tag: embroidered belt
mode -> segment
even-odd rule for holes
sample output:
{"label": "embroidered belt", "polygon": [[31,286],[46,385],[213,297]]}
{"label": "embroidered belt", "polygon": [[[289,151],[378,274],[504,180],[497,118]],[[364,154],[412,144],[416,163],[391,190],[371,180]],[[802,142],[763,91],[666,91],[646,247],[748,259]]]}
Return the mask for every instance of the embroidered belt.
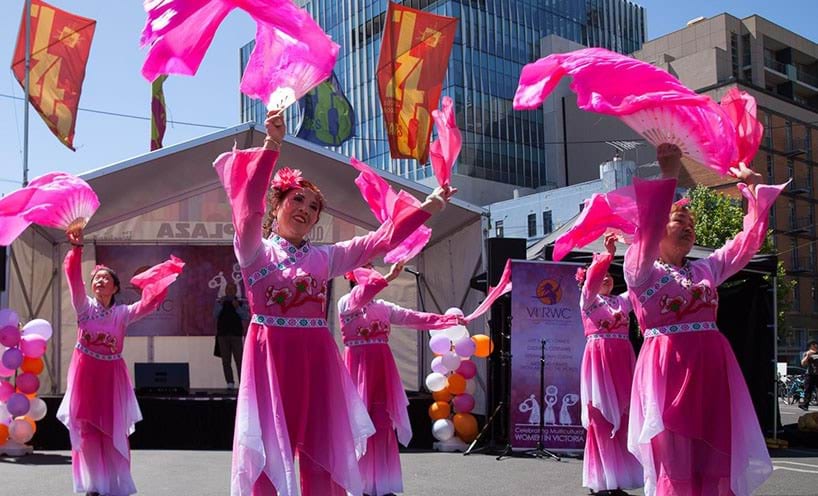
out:
{"label": "embroidered belt", "polygon": [[704,321],[700,322],[694,322],[662,326],[654,328],[646,329],[643,334],[645,338],[656,337],[662,335],[668,335],[681,333],[718,330],[716,322],[710,321]]}
{"label": "embroidered belt", "polygon": [[388,338],[373,338],[371,339],[359,339],[349,340],[343,343],[344,345],[350,347],[367,345],[376,344],[388,344]]}
{"label": "embroidered belt", "polygon": [[305,328],[324,328],[328,327],[326,319],[321,318],[287,317],[262,315],[254,313],[250,322],[270,327],[282,327]]}
{"label": "embroidered belt", "polygon": [[113,361],[118,360],[122,358],[122,354],[116,354],[110,355],[98,353],[91,350],[80,343],[76,343],[75,348],[81,352],[96,359],[106,361]]}
{"label": "embroidered belt", "polygon": [[591,334],[586,336],[586,340],[589,341],[601,339],[621,339],[628,340],[629,336],[626,334],[616,333],[597,333]]}

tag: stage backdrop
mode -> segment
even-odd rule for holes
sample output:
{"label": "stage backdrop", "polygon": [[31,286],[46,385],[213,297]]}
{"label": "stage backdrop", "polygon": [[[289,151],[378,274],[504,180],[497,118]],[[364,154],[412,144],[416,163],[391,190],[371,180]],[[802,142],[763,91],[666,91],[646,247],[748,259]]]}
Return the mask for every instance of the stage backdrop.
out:
{"label": "stage backdrop", "polygon": [[[511,443],[513,448],[534,448],[538,442],[540,415],[544,416],[543,443],[546,449],[562,451],[583,450],[586,433],[581,424],[580,385],[580,367],[585,341],[579,308],[579,289],[574,277],[578,264],[512,261],[512,303],[511,348],[512,358],[510,420]],[[544,384],[545,398],[539,398],[541,341],[546,340]]]}
{"label": "stage backdrop", "polygon": [[186,264],[182,273],[170,289],[166,299],[157,311],[128,327],[128,336],[206,336],[215,335],[215,320],[213,310],[216,299],[223,294],[225,285],[230,281],[237,282],[239,297],[243,297],[241,276],[232,245],[209,246],[197,245],[96,245],[97,263],[112,267],[121,279],[121,291],[117,298],[118,302],[132,303],[140,298],[139,291],[128,282],[132,277],[148,268],[169,258],[172,254],[182,259]]}

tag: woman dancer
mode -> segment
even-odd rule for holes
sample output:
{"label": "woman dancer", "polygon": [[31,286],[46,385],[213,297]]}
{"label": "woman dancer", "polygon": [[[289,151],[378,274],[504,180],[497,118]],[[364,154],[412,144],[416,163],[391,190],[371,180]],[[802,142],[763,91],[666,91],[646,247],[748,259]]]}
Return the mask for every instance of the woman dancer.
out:
{"label": "woman dancer", "polygon": [[[320,190],[296,171],[281,169],[275,176],[270,197],[270,213],[265,223],[265,197],[285,131],[282,117],[270,114],[266,120],[267,134],[263,148],[224,153],[214,164],[232,205],[236,254],[241,267],[252,315],[245,345],[238,399],[231,484],[232,495],[267,495],[292,496],[296,490],[293,459],[298,456],[302,496],[362,494],[357,458],[364,452],[367,437],[375,430],[344,366],[326,323],[326,281],[362,265],[398,245],[433,213],[442,209],[455,190],[437,189],[418,210],[410,205],[396,206],[397,217],[384,223],[377,231],[333,245],[312,246],[306,238],[325,205]],[[262,223],[273,236],[269,239],[262,239]]]}
{"label": "woman dancer", "polygon": [[645,338],[636,366],[632,391],[628,442],[630,450],[643,464],[646,495],[750,495],[771,474],[772,466],[748,390],[728,341],[717,329],[718,286],[745,266],[761,246],[766,236],[768,212],[783,187],[758,185],[760,176],[741,164],[731,172],[742,181],[738,187],[748,205],[742,231],[707,258],[694,261],[685,260],[695,241],[694,220],[685,205],[672,204],[682,153],[674,145],[661,145],[657,153],[664,180],[635,182],[639,227],[625,258],[625,275],[634,309]]}
{"label": "woman dancer", "polygon": [[605,247],[608,253],[595,255],[592,263],[586,273],[578,272],[578,279],[583,282],[580,300],[583,324],[587,341],[582,361],[581,376],[582,423],[587,432],[583,466],[583,486],[588,487],[597,494],[622,494],[621,490],[642,487],[642,467],[627,449],[627,425],[631,386],[636,358],[628,337],[630,304],[627,293],[620,295],[611,295],[614,285],[612,277],[608,271],[614,256],[616,239],[615,235],[609,233],[605,238]]}
{"label": "woman dancer", "polygon": [[167,289],[182,271],[184,263],[175,257],[135,276],[130,282],[142,291],[141,300],[129,305],[116,303],[116,295],[120,290],[120,282],[114,270],[104,266],[97,266],[93,272],[91,285],[94,297],[86,296],[81,266],[83,241],[82,229],[68,232],[67,237],[73,247],[65,257],[64,268],[78,322],[78,336],[68,372],[67,389],[56,416],[69,430],[72,448],[72,463],[74,492],[92,495],[126,496],[137,492],[130,471],[130,457],[128,436],[134,432],[135,423],[142,419],[125,362],[121,356],[127,326],[156,310],[167,295]]}
{"label": "woman dancer", "polygon": [[362,399],[375,426],[377,432],[368,439],[366,453],[358,462],[363,480],[364,493],[370,496],[380,496],[403,491],[402,476],[397,442],[407,447],[412,435],[407,409],[409,404],[388,341],[392,324],[422,330],[441,329],[465,323],[462,317],[455,315],[441,315],[414,311],[374,297],[402,272],[404,264],[394,264],[386,277],[371,268],[358,269],[346,276],[352,286],[351,292],[341,297],[338,302],[338,311],[345,348],[345,363]]}

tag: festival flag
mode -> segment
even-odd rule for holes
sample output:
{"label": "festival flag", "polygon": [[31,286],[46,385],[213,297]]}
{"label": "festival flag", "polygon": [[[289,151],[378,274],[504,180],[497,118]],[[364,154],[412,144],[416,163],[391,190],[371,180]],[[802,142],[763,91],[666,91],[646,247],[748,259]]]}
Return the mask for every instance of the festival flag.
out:
{"label": "festival flag", "polygon": [[152,84],[151,119],[151,137],[150,150],[153,151],[164,147],[162,143],[166,128],[167,118],[166,108],[163,85],[168,76],[166,75],[161,75],[154,80]]}
{"label": "festival flag", "polygon": [[351,104],[345,95],[334,73],[330,78],[316,87],[299,100],[301,111],[301,123],[297,133],[297,137],[325,146],[338,146],[354,136],[356,129],[355,114]]}
{"label": "festival flag", "polygon": [[[77,111],[96,21],[58,9],[40,0],[32,0],[31,6],[30,57],[30,90],[29,101],[41,116],[46,124],[62,143],[72,150]],[[25,73],[25,23],[26,13],[24,9],[11,69],[20,85],[24,87]]]}
{"label": "festival flag", "polygon": [[424,164],[428,159],[430,134],[432,129],[431,111],[437,108],[457,26],[457,18],[436,15],[389,2],[377,72],[379,91],[392,158],[414,158]]}

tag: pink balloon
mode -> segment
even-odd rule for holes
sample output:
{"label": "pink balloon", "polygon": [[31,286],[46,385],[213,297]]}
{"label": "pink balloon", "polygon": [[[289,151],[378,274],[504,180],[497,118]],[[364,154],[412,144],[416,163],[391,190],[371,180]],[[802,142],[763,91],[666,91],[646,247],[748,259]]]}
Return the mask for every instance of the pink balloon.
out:
{"label": "pink balloon", "polygon": [[451,342],[447,336],[440,334],[438,334],[431,337],[429,344],[431,350],[435,353],[441,355],[450,351],[451,346]]}
{"label": "pink balloon", "polygon": [[39,388],[40,382],[36,375],[29,373],[24,373],[17,376],[16,381],[16,385],[20,392],[27,394],[35,393]]}
{"label": "pink balloon", "polygon": [[10,414],[15,417],[26,415],[30,407],[30,401],[23,393],[14,393],[9,398],[7,402],[6,407]]}
{"label": "pink balloon", "polygon": [[455,396],[452,401],[455,409],[457,413],[467,413],[472,411],[475,405],[475,401],[472,395],[467,393]]}
{"label": "pink balloon", "polygon": [[2,358],[2,363],[6,368],[11,370],[15,370],[22,364],[23,360],[23,354],[19,349],[15,348],[10,348],[3,353]]}
{"label": "pink balloon", "polygon": [[38,335],[33,334],[24,336],[23,337],[20,343],[20,349],[25,356],[31,358],[39,358],[43,356],[46,350],[47,344],[46,339]]}
{"label": "pink balloon", "polygon": [[476,375],[477,371],[476,364],[470,360],[463,360],[460,364],[456,372],[462,376],[467,380],[472,378]]}
{"label": "pink balloon", "polygon": [[0,344],[9,348],[16,347],[20,340],[20,332],[18,328],[10,325],[3,327],[0,331]]}
{"label": "pink balloon", "polygon": [[[5,377],[9,377],[13,375],[14,374],[14,370],[9,369],[5,367],[2,363],[2,360],[0,360],[0,378]],[[2,350],[1,347],[0,350]]]}
{"label": "pink balloon", "polygon": [[7,402],[8,400],[15,391],[14,386],[10,382],[6,381],[0,381],[0,402]]}

